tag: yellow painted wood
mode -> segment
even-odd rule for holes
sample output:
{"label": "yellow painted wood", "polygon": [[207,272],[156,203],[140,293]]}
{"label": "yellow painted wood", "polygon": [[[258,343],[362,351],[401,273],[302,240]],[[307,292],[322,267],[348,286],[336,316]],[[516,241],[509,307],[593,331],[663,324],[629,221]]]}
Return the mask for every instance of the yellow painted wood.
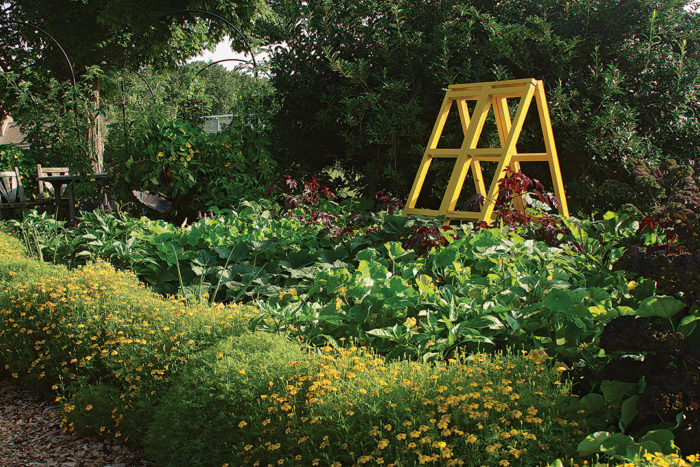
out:
{"label": "yellow painted wood", "polygon": [[534,86],[530,86],[527,92],[521,97],[519,106],[507,137],[506,143],[504,146],[504,151],[493,178],[482,209],[483,221],[490,223],[498,193],[498,186],[501,179],[505,177],[505,168],[510,164],[512,156],[515,151],[515,146],[524,122],[525,117],[534,93]]}
{"label": "yellow painted wood", "polygon": [[463,99],[459,99],[461,100],[457,100],[458,109],[460,120],[462,127],[463,135],[466,137],[468,131],[468,127],[470,119],[467,103],[467,101]]}
{"label": "yellow painted wood", "polygon": [[[440,211],[438,210],[422,209],[414,208],[409,210],[408,214],[420,215],[433,217],[438,216],[444,214]],[[403,211],[406,212],[406,210]]]}
{"label": "yellow painted wood", "polygon": [[434,149],[427,149],[424,153],[435,158],[455,158],[459,156],[461,149],[459,148],[449,148],[447,149],[438,148]]}
{"label": "yellow painted wood", "polygon": [[[502,147],[506,145],[508,135],[512,127],[507,99],[499,96],[498,97],[494,96],[493,101],[497,122],[497,127],[499,135],[499,139]],[[525,208],[523,200],[521,196],[515,196],[513,200],[514,207],[520,212],[524,212]],[[516,172],[520,171],[520,165],[517,159],[512,158],[509,166],[511,170]],[[513,148],[516,153],[517,151],[517,146]]]}
{"label": "yellow painted wood", "polygon": [[469,127],[464,139],[460,153],[454,168],[444,197],[440,209],[443,213],[455,208],[460,193],[466,176],[470,167],[472,159],[467,155],[465,150],[475,148],[487,117],[490,102],[487,95],[482,91],[475,108]]}
{"label": "yellow painted wood", "polygon": [[[568,217],[568,209],[542,81],[529,78],[506,81],[449,85],[421,162],[404,211],[404,215],[444,216],[446,226],[453,220],[475,220],[491,222],[500,181],[506,176],[506,166],[518,172],[522,162],[548,161],[556,195],[560,202],[560,214]],[[433,158],[455,158],[455,164],[439,209],[417,209],[415,206],[431,162]],[[546,149],[546,153],[517,153],[517,144],[528,110],[534,98],[537,106]],[[464,138],[460,148],[437,148],[438,144],[453,103],[456,103]],[[465,179],[471,168],[476,192],[486,198],[480,212],[458,211],[456,207]],[[501,148],[477,148],[487,116],[493,108]],[[481,166],[482,161],[497,162],[498,166],[487,192]],[[512,120],[508,106],[507,98],[520,98],[518,108]],[[477,102],[470,117],[467,104],[469,100]],[[515,199],[514,204],[517,209],[524,210],[522,199]]]}
{"label": "yellow painted wood", "polygon": [[[512,160],[519,162],[549,162],[549,156],[545,153],[523,153],[521,154],[517,153],[512,155]],[[469,151],[468,153],[475,161],[498,162],[501,157],[501,153],[497,154],[491,153],[487,154],[483,153],[477,154],[471,154]]]}
{"label": "yellow painted wood", "polygon": [[569,217],[569,211],[559,164],[558,156],[555,143],[547,104],[542,81],[538,81],[536,101],[546,149],[549,156],[549,161],[550,175],[553,182],[555,194],[560,203],[559,211],[562,216]]}

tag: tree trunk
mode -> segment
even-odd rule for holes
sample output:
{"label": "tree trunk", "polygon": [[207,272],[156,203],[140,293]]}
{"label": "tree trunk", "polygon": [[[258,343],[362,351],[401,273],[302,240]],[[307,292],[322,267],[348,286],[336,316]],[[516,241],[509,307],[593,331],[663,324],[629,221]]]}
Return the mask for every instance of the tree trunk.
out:
{"label": "tree trunk", "polygon": [[92,100],[88,103],[87,116],[87,140],[89,156],[91,161],[91,165],[93,173],[101,173],[104,171],[103,156],[104,151],[103,128],[103,119],[100,110],[100,79],[96,77],[92,83]]}

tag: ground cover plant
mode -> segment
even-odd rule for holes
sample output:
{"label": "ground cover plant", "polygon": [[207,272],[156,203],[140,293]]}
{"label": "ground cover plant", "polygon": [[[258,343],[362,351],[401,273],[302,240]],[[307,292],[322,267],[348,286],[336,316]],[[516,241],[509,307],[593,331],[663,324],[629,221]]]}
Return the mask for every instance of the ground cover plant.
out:
{"label": "ground cover plant", "polygon": [[[586,427],[573,420],[578,408],[569,388],[543,354],[458,356],[443,363],[389,362],[365,348],[302,350],[301,345],[282,336],[244,330],[245,320],[256,311],[242,306],[205,305],[187,308],[180,300],[164,300],[139,284],[131,273],[120,272],[100,261],[71,270],[27,258],[18,241],[0,232],[0,314],[0,362],[4,371],[47,393],[58,395],[67,429],[120,437],[147,448],[158,462],[210,465],[214,462],[248,463],[278,461],[303,464],[318,462],[410,464],[437,461],[460,466],[471,456],[487,463],[519,464],[575,455],[576,438]],[[210,443],[215,435],[220,443]]]}

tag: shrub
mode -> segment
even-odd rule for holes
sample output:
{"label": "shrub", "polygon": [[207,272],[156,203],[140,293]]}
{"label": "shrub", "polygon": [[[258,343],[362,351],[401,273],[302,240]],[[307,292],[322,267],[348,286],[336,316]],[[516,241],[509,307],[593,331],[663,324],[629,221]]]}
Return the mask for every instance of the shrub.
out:
{"label": "shrub", "polygon": [[22,179],[23,186],[25,191],[25,195],[29,195],[29,191],[36,177],[36,163],[30,155],[26,154],[19,147],[10,144],[0,146],[0,170],[4,171],[9,170],[13,170],[14,166],[18,168]]}
{"label": "shrub", "polygon": [[[171,377],[182,369],[192,355],[225,337],[241,333],[252,309],[224,305],[187,307],[179,300],[162,298],[141,285],[133,274],[116,271],[108,263],[98,262],[69,271],[65,267],[36,262],[17,255],[22,249],[18,242],[0,233],[0,343],[0,364],[7,372],[44,392],[57,391],[64,404],[64,420],[72,430],[89,431],[102,427],[109,434],[139,434],[148,424],[148,417]],[[102,419],[107,401],[110,416]]]}
{"label": "shrub", "polygon": [[124,163],[126,171],[123,175],[129,193],[124,193],[125,199],[131,199],[130,189],[145,190],[162,193],[174,203],[174,208],[183,217],[195,218],[197,210],[202,211],[212,206],[229,206],[238,201],[245,195],[249,197],[262,196],[264,188],[272,181],[274,165],[269,152],[269,142],[264,134],[263,121],[248,121],[254,116],[246,115],[236,115],[231,125],[221,133],[208,134],[186,122],[176,121],[156,124],[141,134],[134,143],[128,159]]}
{"label": "shrub", "polygon": [[575,437],[584,433],[571,417],[572,400],[566,385],[561,385],[555,371],[534,354],[528,358],[498,355],[490,357],[480,355],[442,365],[401,362],[389,363],[361,348],[322,349],[317,353],[304,354],[284,338],[256,333],[222,342],[202,355],[181,377],[163,403],[150,432],[147,449],[157,463],[187,462],[192,465],[262,465],[288,462],[296,465],[387,463],[401,466],[439,460],[448,465],[495,465],[502,460],[525,465],[573,452]]}
{"label": "shrub", "polygon": [[[699,122],[697,29],[700,15],[685,10],[686,1],[637,0],[630,2],[600,1],[542,2],[526,0],[495,2],[454,0],[429,2],[371,0],[303,3],[287,0],[270,2],[277,15],[274,22],[262,23],[261,34],[286,47],[276,48],[271,58],[272,80],[282,99],[275,125],[280,149],[277,157],[312,174],[337,162],[351,172],[360,172],[368,194],[388,185],[395,194],[406,193],[414,177],[444,93],[443,88],[450,84],[532,77],[544,80],[563,173],[573,209],[607,210],[628,198],[611,198],[607,192],[594,189],[609,180],[608,186],[631,187],[634,183],[633,170],[643,162],[653,166],[670,157],[685,165],[696,159]],[[542,147],[537,118],[528,121],[518,148],[524,152]],[[458,122],[453,128],[461,136]]]}

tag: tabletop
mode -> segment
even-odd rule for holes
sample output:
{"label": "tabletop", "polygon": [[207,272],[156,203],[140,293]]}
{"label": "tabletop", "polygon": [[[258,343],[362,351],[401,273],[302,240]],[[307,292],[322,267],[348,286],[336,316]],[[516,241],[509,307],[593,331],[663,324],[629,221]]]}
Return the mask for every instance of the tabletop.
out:
{"label": "tabletop", "polygon": [[85,178],[91,180],[103,179],[107,177],[107,173],[96,173],[98,174],[74,175],[50,175],[38,177],[36,179],[37,181],[50,182],[67,182],[79,179]]}

